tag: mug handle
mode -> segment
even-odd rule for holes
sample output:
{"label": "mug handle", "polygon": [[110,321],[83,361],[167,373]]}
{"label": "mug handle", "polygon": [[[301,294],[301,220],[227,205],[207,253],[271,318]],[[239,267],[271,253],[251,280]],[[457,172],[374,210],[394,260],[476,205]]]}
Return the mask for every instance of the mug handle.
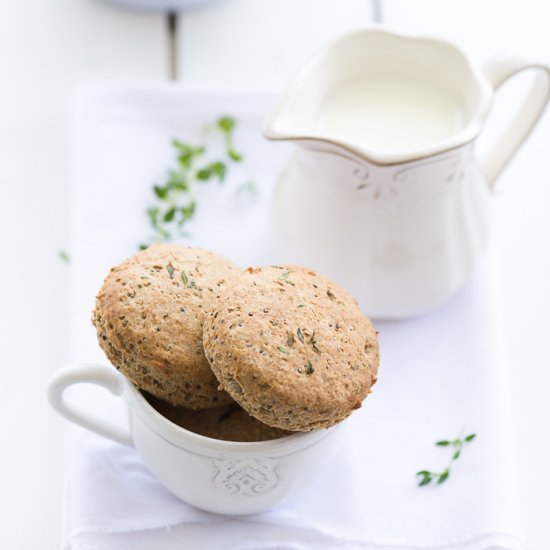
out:
{"label": "mug handle", "polygon": [[496,92],[502,84],[515,75],[525,70],[532,69],[537,70],[537,75],[522,104],[510,123],[506,131],[492,146],[482,163],[482,170],[489,188],[493,188],[496,179],[527,137],[541,116],[550,98],[550,66],[540,62],[521,56],[514,55],[496,58],[488,62],[483,68],[483,72]]}
{"label": "mug handle", "polygon": [[121,376],[103,366],[88,364],[68,365],[54,374],[49,383],[47,393],[50,404],[61,416],[91,431],[125,445],[134,446],[129,430],[102,418],[64,399],[64,392],[71,385],[82,383],[89,383],[98,385],[109,390],[112,394],[117,396],[121,395],[123,389]]}

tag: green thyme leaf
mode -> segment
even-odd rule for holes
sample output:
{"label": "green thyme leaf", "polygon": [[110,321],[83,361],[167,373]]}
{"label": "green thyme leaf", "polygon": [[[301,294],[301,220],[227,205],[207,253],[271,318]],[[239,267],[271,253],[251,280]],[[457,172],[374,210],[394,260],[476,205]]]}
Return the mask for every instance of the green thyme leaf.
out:
{"label": "green thyme leaf", "polygon": [[228,155],[233,161],[238,162],[242,161],[242,155],[235,150],[231,148],[227,150],[227,153]]}
{"label": "green thyme leaf", "polygon": [[158,207],[152,207],[147,210],[147,214],[153,226],[157,227],[156,226],[158,222],[158,215],[160,211]]}
{"label": "green thyme leaf", "polygon": [[229,116],[223,116],[218,119],[217,124],[218,127],[222,132],[227,133],[231,133],[234,128],[236,124],[235,119]]}
{"label": "green thyme leaf", "polygon": [[473,433],[464,438],[464,441],[467,442],[471,442],[477,436],[475,435],[477,434]]}
{"label": "green thyme leaf", "polygon": [[153,188],[156,195],[159,199],[163,199],[166,198],[168,192],[168,188],[166,187],[154,186]]}
{"label": "green thyme leaf", "polygon": [[307,375],[311,375],[314,371],[314,367],[312,366],[311,362],[307,361],[309,362],[305,365],[305,371]]}
{"label": "green thyme leaf", "polygon": [[303,334],[300,328],[298,328],[296,333],[298,338],[301,343],[305,343],[304,335]]}
{"label": "green thyme leaf", "polygon": [[157,225],[157,240],[167,240],[171,238],[171,233],[163,227],[159,225]]}
{"label": "green thyme leaf", "polygon": [[278,349],[281,353],[288,355],[289,353],[284,346],[279,346]]}
{"label": "green thyme leaf", "polygon": [[187,169],[190,168],[195,159],[200,156],[204,154],[205,150],[205,146],[193,146],[182,142],[178,140],[173,140],[173,143],[179,153],[177,158],[181,168]]}
{"label": "green thyme leaf", "polygon": [[212,174],[211,174],[210,170],[206,167],[198,171],[196,175],[196,178],[201,181],[205,181],[209,180]]}
{"label": "green thyme leaf", "polygon": [[443,440],[436,442],[436,445],[441,446],[446,446],[450,445],[450,441],[446,440]]}
{"label": "green thyme leaf", "polygon": [[438,481],[436,482],[439,484],[443,483],[449,477],[450,473],[450,471],[449,470],[445,470],[439,477]]}
{"label": "green thyme leaf", "polygon": [[224,180],[226,173],[226,164],[220,161],[215,161],[209,165],[211,173],[215,176],[220,180],[220,182]]}
{"label": "green thyme leaf", "polygon": [[163,221],[167,223],[171,222],[174,218],[176,212],[176,208],[174,207],[170,207],[165,213],[163,219]]}
{"label": "green thyme leaf", "polygon": [[179,191],[184,192],[189,191],[189,187],[187,179],[187,173],[180,170],[171,170],[168,176],[168,180],[166,185],[167,193],[171,191]]}
{"label": "green thyme leaf", "polygon": [[59,250],[58,253],[59,258],[64,262],[67,263],[71,262],[70,261],[70,257],[69,253],[63,250]]}
{"label": "green thyme leaf", "polygon": [[182,215],[184,220],[188,220],[192,218],[194,214],[196,207],[196,201],[194,200],[187,205],[186,205],[180,208],[180,211]]}
{"label": "green thyme leaf", "polygon": [[294,335],[293,334],[289,332],[287,336],[287,344],[290,348],[291,347],[294,345],[295,341]]}
{"label": "green thyme leaf", "polygon": [[188,276],[184,270],[182,270],[181,275],[182,281],[184,285],[185,288],[194,288],[196,287],[196,283],[194,281],[190,280]]}
{"label": "green thyme leaf", "polygon": [[311,344],[314,351],[319,354],[321,353],[320,351],[317,347],[317,342],[315,338],[315,331],[313,331],[312,335],[310,338],[309,343]]}
{"label": "green thyme leaf", "polygon": [[429,484],[432,480],[432,476],[433,476],[432,472],[425,470],[423,470],[416,473],[416,476],[420,476],[422,478],[417,485],[422,486]]}
{"label": "green thyme leaf", "polygon": [[173,279],[174,275],[174,268],[170,262],[166,267],[167,270],[171,279]]}
{"label": "green thyme leaf", "polygon": [[198,180],[205,181],[213,177],[217,177],[220,182],[224,180],[226,172],[226,165],[221,161],[216,161],[209,164],[197,172],[196,176]]}

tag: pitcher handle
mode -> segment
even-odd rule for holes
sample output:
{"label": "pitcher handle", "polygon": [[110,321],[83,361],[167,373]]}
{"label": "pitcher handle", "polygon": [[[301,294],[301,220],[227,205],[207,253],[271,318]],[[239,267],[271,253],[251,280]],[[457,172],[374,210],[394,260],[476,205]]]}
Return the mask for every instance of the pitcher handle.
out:
{"label": "pitcher handle", "polygon": [[496,179],[527,137],[541,116],[550,98],[550,65],[521,56],[515,55],[496,58],[488,62],[483,68],[483,72],[496,92],[504,82],[524,70],[533,69],[537,71],[536,77],[523,102],[504,133],[492,146],[482,163],[482,169],[489,188],[493,188]]}
{"label": "pitcher handle", "polygon": [[129,430],[84,409],[76,404],[64,399],[64,392],[70,385],[82,383],[91,383],[105,388],[114,395],[119,396],[122,392],[122,380],[121,376],[103,366],[87,364],[78,364],[64,367],[54,374],[48,385],[48,399],[52,407],[63,417],[89,430],[127,446],[134,446]]}

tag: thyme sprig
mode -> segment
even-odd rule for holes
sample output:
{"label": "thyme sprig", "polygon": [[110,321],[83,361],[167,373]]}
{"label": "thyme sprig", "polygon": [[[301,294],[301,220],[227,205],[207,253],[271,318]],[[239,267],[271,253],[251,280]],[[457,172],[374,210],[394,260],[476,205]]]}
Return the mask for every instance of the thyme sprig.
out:
{"label": "thyme sprig", "polygon": [[445,447],[451,447],[452,451],[451,457],[446,467],[441,472],[435,472],[428,470],[421,470],[415,474],[419,477],[418,486],[424,486],[434,481],[438,484],[444,483],[450,475],[451,471],[451,467],[456,460],[460,457],[464,446],[474,440],[476,436],[476,433],[472,433],[461,439],[460,436],[453,440],[442,440],[435,442],[436,446]]}
{"label": "thyme sprig", "polygon": [[[223,159],[207,159],[207,144],[196,145],[184,142],[177,139],[172,140],[172,144],[175,154],[175,166],[169,170],[165,182],[153,186],[155,201],[146,211],[153,233],[152,242],[166,242],[177,236],[185,235],[185,227],[194,216],[197,208],[197,201],[195,197],[195,189],[196,185],[214,181],[220,184],[224,183],[228,171],[229,163],[240,163],[243,159],[243,155],[236,150],[233,137],[236,124],[235,119],[229,116],[223,116],[218,119],[213,127],[222,138],[225,146]],[[140,249],[147,248],[148,244],[141,244]]]}

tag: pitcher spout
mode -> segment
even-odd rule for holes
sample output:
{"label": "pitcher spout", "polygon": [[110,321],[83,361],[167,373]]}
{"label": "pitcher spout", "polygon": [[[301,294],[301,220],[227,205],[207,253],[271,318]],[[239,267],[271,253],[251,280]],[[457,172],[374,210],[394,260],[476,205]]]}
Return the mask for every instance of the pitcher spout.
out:
{"label": "pitcher spout", "polygon": [[262,131],[263,135],[268,139],[278,141],[309,139],[313,139],[314,130],[317,113],[316,106],[312,105],[309,101],[304,101],[306,95],[298,92],[296,84],[294,83],[293,89],[289,89],[278,101],[266,117],[263,124]]}

